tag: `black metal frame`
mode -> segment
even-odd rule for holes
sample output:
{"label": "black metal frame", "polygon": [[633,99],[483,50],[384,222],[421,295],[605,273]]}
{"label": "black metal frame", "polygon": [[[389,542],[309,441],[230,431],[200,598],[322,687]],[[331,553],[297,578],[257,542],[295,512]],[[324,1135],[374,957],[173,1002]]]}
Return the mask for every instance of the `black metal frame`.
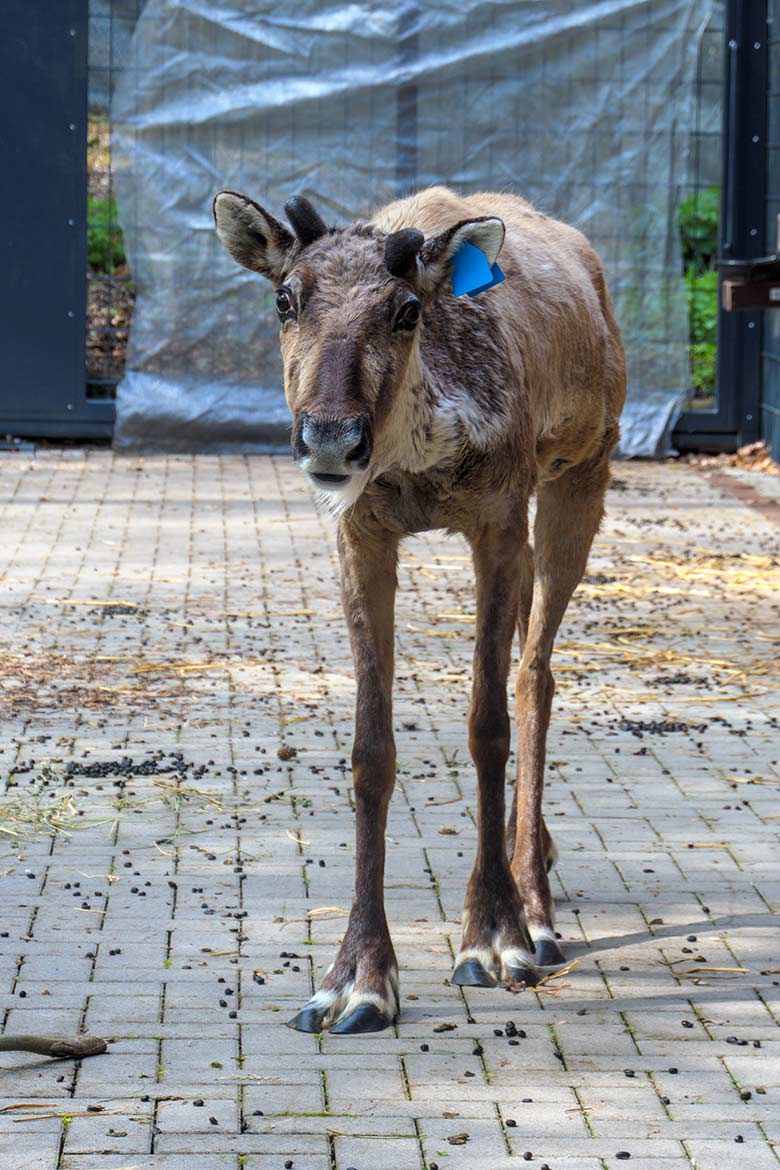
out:
{"label": "black metal frame", "polygon": [[[767,250],[765,235],[765,205],[768,54],[767,43],[767,0],[728,0],[725,33],[725,101],[723,139],[723,170],[720,239],[720,261],[735,260],[747,261],[762,256]],[[719,308],[717,372],[718,391],[717,408],[713,411],[685,410],[674,431],[674,444],[680,450],[730,450],[759,438],[760,414],[762,314],[759,310],[731,314]]]}
{"label": "black metal frame", "polygon": [[30,4],[27,0],[6,0],[3,16],[4,42],[0,47],[2,112],[7,168],[19,181],[7,182],[0,197],[3,269],[8,278],[0,327],[0,433],[28,437],[111,437],[115,404],[87,397],[84,352],[86,293],[86,167],[88,0],[59,0],[55,6]]}

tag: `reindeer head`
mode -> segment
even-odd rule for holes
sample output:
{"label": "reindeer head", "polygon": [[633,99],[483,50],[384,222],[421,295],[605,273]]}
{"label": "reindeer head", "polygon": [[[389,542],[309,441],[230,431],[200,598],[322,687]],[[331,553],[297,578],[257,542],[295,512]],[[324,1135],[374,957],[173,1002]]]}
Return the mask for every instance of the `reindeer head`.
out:
{"label": "reindeer head", "polygon": [[355,501],[373,474],[387,466],[387,450],[398,446],[398,433],[411,416],[409,400],[419,387],[417,340],[423,308],[441,291],[447,289],[453,255],[466,239],[482,250],[492,265],[502,245],[505,227],[499,218],[465,220],[426,240],[421,231],[406,229],[387,234],[370,224],[356,223],[344,228],[328,228],[307,199],[296,196],[284,206],[293,231],[244,194],[222,190],[213,201],[216,234],[238,264],[264,275],[276,287],[276,307],[280,322],[286,398],[292,414],[292,450],[298,464],[318,489],[337,494],[342,507]]}

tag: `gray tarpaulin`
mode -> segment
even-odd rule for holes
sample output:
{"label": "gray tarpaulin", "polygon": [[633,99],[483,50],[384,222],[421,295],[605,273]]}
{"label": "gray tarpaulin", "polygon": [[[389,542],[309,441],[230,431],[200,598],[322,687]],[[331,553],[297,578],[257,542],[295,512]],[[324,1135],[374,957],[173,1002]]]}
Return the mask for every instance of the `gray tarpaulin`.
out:
{"label": "gray tarpaulin", "polygon": [[257,450],[286,438],[287,419],[270,286],[237,266],[224,254],[213,232],[210,202],[221,186],[246,191],[279,215],[291,194],[304,193],[335,223],[347,220],[412,189],[443,181],[462,192],[480,189],[513,190],[584,229],[604,259],[629,355],[630,401],[624,424],[624,454],[654,454],[688,380],[686,303],[681,275],[675,210],[686,180],[697,41],[710,0],[388,0],[384,3],[299,1],[289,6],[262,0],[146,0],[113,102],[119,212],[138,295],[126,374],[119,388],[115,442],[121,448]]}

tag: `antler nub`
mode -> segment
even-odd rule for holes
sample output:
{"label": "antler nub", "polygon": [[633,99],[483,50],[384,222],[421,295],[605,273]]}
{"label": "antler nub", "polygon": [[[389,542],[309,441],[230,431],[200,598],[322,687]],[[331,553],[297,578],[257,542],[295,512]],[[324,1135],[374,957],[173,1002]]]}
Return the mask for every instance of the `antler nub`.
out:
{"label": "antler nub", "polygon": [[388,235],[385,245],[385,261],[388,269],[393,276],[403,277],[408,275],[424,242],[424,234],[415,229],[403,229]]}
{"label": "antler nub", "polygon": [[309,200],[303,196],[297,195],[287,201],[285,205],[285,212],[301,245],[306,247],[327,232],[327,226]]}

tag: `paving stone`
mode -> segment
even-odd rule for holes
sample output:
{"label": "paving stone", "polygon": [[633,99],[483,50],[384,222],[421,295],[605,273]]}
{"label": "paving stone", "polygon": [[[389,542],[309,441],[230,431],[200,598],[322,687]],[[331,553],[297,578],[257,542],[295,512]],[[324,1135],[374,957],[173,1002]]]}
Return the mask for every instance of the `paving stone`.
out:
{"label": "paving stone", "polygon": [[[167,1153],[161,1154],[133,1153],[131,1163],[133,1170],[192,1170],[193,1163],[192,1154],[174,1155]],[[65,1154],[57,1170],[107,1170],[106,1154],[81,1154],[71,1155]],[[235,1154],[218,1154],[210,1153],[207,1170],[236,1170],[237,1159]],[[252,1165],[247,1158],[245,1166]],[[260,1166],[265,1170],[261,1161]]]}
{"label": "paving stone", "polygon": [[737,1144],[735,1140],[727,1141],[693,1139],[684,1143],[690,1158],[698,1170],[717,1170],[728,1165],[749,1167],[753,1170],[776,1170],[777,1158],[771,1146],[760,1136],[751,1140],[746,1139],[744,1143]]}
{"label": "paving stone", "polygon": [[416,1138],[400,1137],[396,1138],[376,1137],[336,1137],[335,1142],[337,1165],[347,1167],[354,1166],[364,1170],[386,1170],[389,1166],[395,1170],[421,1170],[422,1164],[419,1142]]}

